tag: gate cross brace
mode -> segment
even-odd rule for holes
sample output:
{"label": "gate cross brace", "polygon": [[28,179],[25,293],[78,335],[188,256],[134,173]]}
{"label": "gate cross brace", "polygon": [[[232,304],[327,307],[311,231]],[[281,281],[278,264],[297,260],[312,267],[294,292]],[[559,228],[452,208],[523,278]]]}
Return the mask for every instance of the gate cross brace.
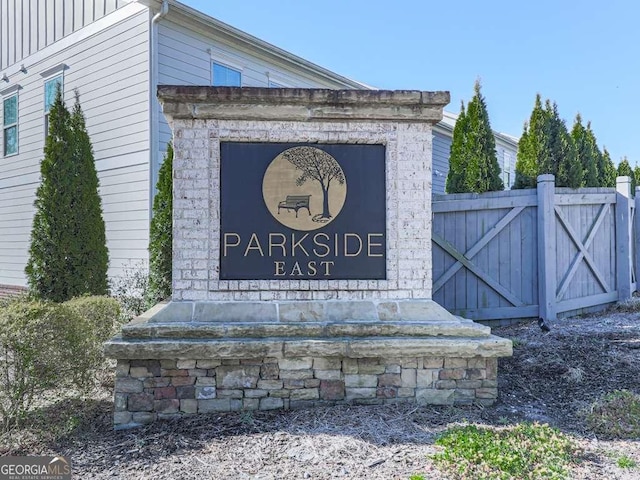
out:
{"label": "gate cross brace", "polygon": [[590,228],[584,243],[579,240],[577,232],[573,228],[568,221],[566,217],[556,205],[555,209],[555,213],[563,227],[579,251],[574,258],[556,293],[556,301],[560,301],[565,294],[569,286],[571,280],[575,275],[580,262],[584,259],[588,266],[603,289],[607,293],[612,291],[601,273],[595,264],[592,255],[587,251],[594,239],[596,234],[600,227],[606,214],[609,210],[609,204],[603,204],[600,209],[596,218]]}
{"label": "gate cross brace", "polygon": [[433,241],[442,248],[450,255],[457,260],[433,285],[433,291],[436,292],[445,285],[447,281],[453,277],[463,266],[472,272],[482,281],[513,305],[516,306],[524,306],[524,303],[512,292],[493,279],[483,270],[471,262],[471,259],[478,253],[501,231],[515,218],[524,210],[525,206],[520,206],[512,209],[498,222],[475,244],[466,252],[462,254],[448,241],[436,234],[432,234]]}

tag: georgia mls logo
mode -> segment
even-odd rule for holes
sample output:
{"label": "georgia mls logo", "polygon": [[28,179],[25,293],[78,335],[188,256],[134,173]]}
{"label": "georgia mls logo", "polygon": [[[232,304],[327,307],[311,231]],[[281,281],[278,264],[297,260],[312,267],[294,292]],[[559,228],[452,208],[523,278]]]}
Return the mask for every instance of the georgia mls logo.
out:
{"label": "georgia mls logo", "polygon": [[347,184],[344,172],[335,158],[325,151],[309,146],[300,146],[287,149],[276,157],[269,165],[263,177],[262,193],[267,208],[273,217],[281,224],[292,229],[302,231],[313,231],[321,228],[335,219],[344,206],[347,190]]}
{"label": "georgia mls logo", "polygon": [[69,462],[66,458],[59,456],[54,457],[32,456],[24,457],[0,457],[0,480],[71,480],[71,466]]}

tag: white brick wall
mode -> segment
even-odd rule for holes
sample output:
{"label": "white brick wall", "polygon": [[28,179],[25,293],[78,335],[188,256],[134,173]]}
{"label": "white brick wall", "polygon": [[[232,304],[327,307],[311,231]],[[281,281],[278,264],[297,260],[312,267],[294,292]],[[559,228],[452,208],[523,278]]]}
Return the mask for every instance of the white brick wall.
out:
{"label": "white brick wall", "polygon": [[[318,122],[174,119],[174,222],[173,299],[220,301],[364,299],[430,299],[432,279],[431,264],[431,201],[432,130],[429,123],[367,122]],[[283,280],[223,281],[219,279],[220,197],[220,141],[382,144],[386,146],[387,224],[387,280]]]}

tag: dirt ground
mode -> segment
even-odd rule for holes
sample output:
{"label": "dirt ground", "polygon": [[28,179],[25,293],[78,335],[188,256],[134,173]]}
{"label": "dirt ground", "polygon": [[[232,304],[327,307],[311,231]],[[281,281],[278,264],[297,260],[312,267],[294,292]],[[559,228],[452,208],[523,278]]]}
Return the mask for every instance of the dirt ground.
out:
{"label": "dirt ground", "polygon": [[560,320],[551,324],[551,332],[543,333],[535,322],[493,329],[494,333],[514,340],[514,356],[499,362],[499,400],[493,407],[378,406],[325,408],[303,411],[238,413],[196,416],[178,421],[161,422],[144,429],[114,432],[111,427],[112,403],[109,376],[100,392],[85,401],[66,401],[62,407],[74,413],[74,423],[64,436],[48,442],[25,434],[18,440],[0,442],[0,455],[62,454],[71,458],[75,478],[84,479],[284,479],[407,479],[413,474],[421,474],[427,479],[447,479],[431,463],[428,456],[436,451],[433,443],[437,434],[449,426],[463,422],[500,426],[526,421],[537,421],[555,426],[576,439],[583,451],[581,463],[573,469],[571,479],[640,479],[640,467],[620,469],[615,462],[623,455],[640,463],[640,441],[615,441],[598,438],[586,429],[583,415],[596,400],[615,389],[627,389],[640,394],[640,313],[611,312],[604,314]]}

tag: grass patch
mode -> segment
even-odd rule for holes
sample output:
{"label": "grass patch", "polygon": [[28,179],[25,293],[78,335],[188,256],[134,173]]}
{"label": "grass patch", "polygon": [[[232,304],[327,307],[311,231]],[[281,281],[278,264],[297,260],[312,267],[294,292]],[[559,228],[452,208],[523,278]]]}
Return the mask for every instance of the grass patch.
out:
{"label": "grass patch", "polygon": [[551,479],[558,480],[568,478],[569,467],[578,451],[572,440],[557,430],[547,425],[525,423],[512,427],[501,429],[471,425],[452,427],[438,437],[435,443],[444,449],[432,457],[436,465],[457,479],[467,479],[471,478],[479,480],[508,479]]}
{"label": "grass patch", "polygon": [[615,439],[635,439],[640,438],[640,395],[631,392],[626,390],[618,390],[610,393],[605,396],[600,400],[593,404],[586,416],[586,421],[589,428],[595,433],[604,438]]}
{"label": "grass patch", "polygon": [[616,463],[619,468],[628,469],[632,469],[637,467],[638,463],[634,460],[626,456],[622,456],[618,458]]}

